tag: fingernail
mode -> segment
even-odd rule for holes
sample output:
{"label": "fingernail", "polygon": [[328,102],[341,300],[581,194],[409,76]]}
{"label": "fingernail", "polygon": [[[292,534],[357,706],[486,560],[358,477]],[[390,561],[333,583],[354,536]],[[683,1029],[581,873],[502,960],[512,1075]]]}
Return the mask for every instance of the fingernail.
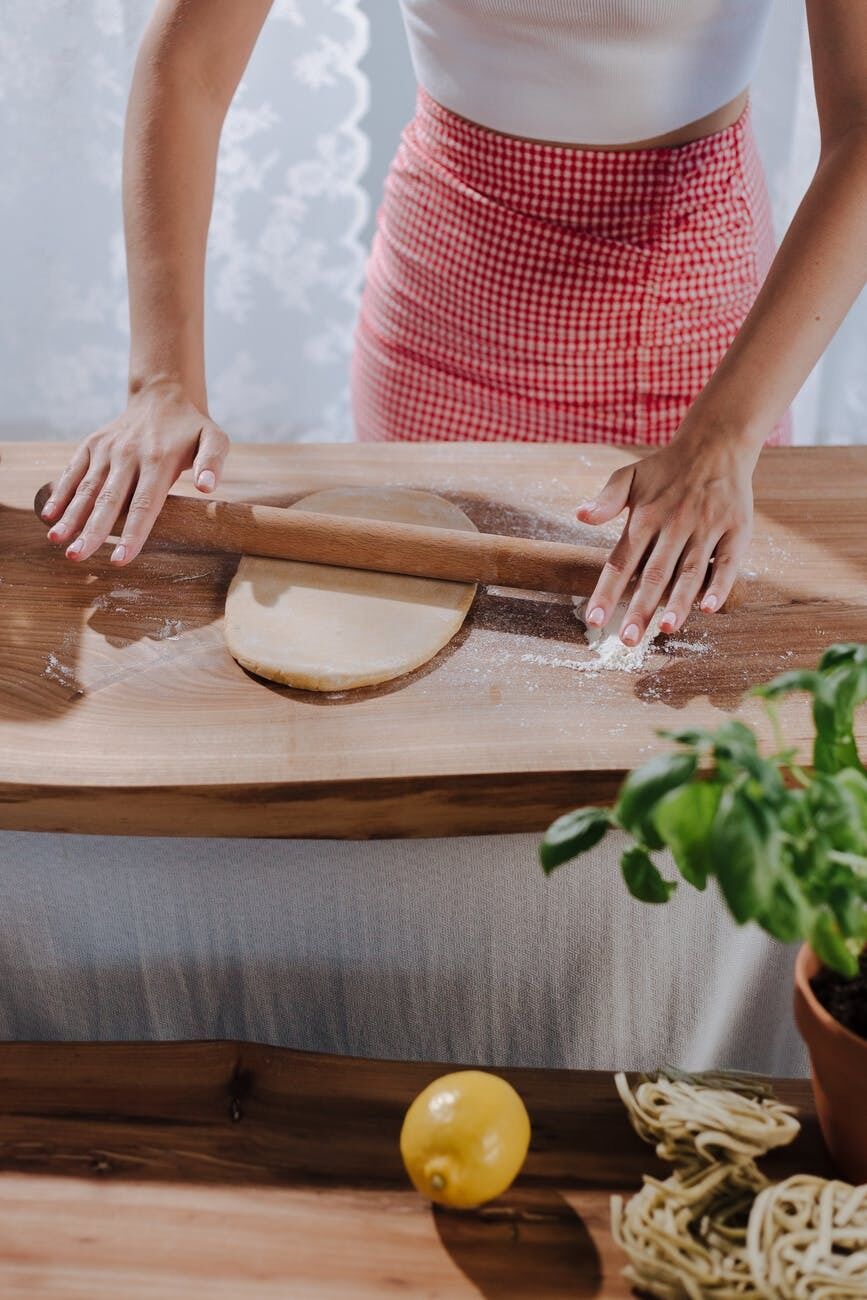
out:
{"label": "fingernail", "polygon": [[625,644],[629,645],[633,645],[637,643],[640,637],[640,632],[638,626],[634,624],[630,624],[622,634],[622,639]]}
{"label": "fingernail", "polygon": [[62,540],[64,532],[66,531],[63,525],[56,525],[49,530],[47,535],[50,541],[57,542]]}
{"label": "fingernail", "polygon": [[599,606],[595,606],[588,612],[587,619],[588,624],[598,626],[603,624],[605,617],[605,612],[603,608]]}
{"label": "fingernail", "polygon": [[675,626],[677,619],[676,613],[671,610],[667,610],[663,615],[660,621],[660,627],[667,630],[671,629]]}
{"label": "fingernail", "polygon": [[122,562],[126,557],[126,547],[120,543],[114,549],[111,555],[110,560],[115,563]]}
{"label": "fingernail", "polygon": [[66,551],[66,556],[72,556],[80,553],[84,545],[83,541],[79,538],[70,544]]}
{"label": "fingernail", "polygon": [[714,594],[709,594],[704,600],[701,605],[701,609],[706,612],[712,612],[717,608],[718,602],[718,597]]}
{"label": "fingernail", "polygon": [[55,504],[53,500],[49,498],[46,502],[41,512],[43,518],[47,518],[53,512]]}
{"label": "fingernail", "polygon": [[214,473],[209,470],[201,470],[197,477],[196,482],[198,488],[205,491],[213,491],[216,482]]}

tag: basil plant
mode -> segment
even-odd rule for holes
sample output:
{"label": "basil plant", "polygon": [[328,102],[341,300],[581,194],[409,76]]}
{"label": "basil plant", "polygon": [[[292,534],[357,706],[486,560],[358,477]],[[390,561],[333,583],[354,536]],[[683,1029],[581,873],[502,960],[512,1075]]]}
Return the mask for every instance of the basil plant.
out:
{"label": "basil plant", "polygon": [[[546,874],[590,849],[614,827],[626,832],[632,840],[621,856],[621,870],[629,891],[642,902],[665,903],[678,883],[663,876],[653,854],[668,848],[681,878],[700,891],[715,877],[731,915],[740,925],[753,920],[782,942],[807,941],[825,965],[847,978],[858,974],[860,954],[867,943],[867,771],[859,755],[854,732],[855,709],[867,698],[867,645],[835,644],[824,653],[816,670],[788,671],[750,692],[761,698],[772,722],[777,752],[763,756],[751,727],[731,719],[716,729],[690,728],[659,733],[675,743],[676,751],[655,757],[626,776],[613,808],[585,807],[560,817],[548,828],[539,850]],[[793,749],[786,747],[774,701],[796,690],[810,693],[815,731],[812,771],[802,770]]]}

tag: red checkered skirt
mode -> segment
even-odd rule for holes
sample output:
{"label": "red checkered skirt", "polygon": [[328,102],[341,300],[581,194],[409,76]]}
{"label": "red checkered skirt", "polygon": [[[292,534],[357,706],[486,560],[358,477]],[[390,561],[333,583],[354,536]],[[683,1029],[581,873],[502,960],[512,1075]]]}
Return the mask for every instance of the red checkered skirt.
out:
{"label": "red checkered skirt", "polygon": [[[575,149],[513,139],[468,122],[439,105],[420,89],[415,117],[405,130],[387,180],[364,287],[352,361],[352,397],[356,435],[359,440],[576,442],[661,445],[667,443],[730,344],[756,295],[774,252],[774,239],[767,192],[747,107],[735,123],[712,136],[672,148],[612,150]],[[767,441],[790,441],[788,412]]]}

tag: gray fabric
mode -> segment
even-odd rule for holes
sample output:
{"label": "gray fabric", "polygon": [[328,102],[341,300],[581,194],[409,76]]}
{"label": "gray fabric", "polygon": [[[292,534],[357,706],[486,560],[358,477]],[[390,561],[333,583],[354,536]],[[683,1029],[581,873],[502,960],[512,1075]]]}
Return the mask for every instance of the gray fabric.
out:
{"label": "gray fabric", "polygon": [[535,862],[536,835],[371,843],[138,838],[0,834],[0,1036],[24,1039],[150,1039],[230,1037],[340,1053],[474,1063],[636,1069],[671,1063],[688,1068],[735,1067],[785,1074],[804,1074],[807,1063],[790,1012],[793,954],[752,928],[739,930],[730,923],[718,898],[680,886],[675,903],[657,909],[630,900],[616,868],[618,841],[606,842],[585,861],[545,879]]}

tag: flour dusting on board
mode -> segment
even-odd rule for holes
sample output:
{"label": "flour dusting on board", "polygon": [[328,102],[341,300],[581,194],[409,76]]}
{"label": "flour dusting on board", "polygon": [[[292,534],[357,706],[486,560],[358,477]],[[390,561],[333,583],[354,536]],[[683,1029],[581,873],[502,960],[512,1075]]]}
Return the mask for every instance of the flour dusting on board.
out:
{"label": "flour dusting on board", "polygon": [[599,670],[599,665],[595,662],[571,659],[557,656],[549,656],[539,653],[526,653],[521,656],[521,662],[556,668],[566,668],[577,671],[586,672],[595,672]]}
{"label": "flour dusting on board", "polygon": [[624,603],[618,604],[607,624],[601,628],[586,625],[584,616],[588,599],[582,597],[574,597],[575,615],[585,627],[585,638],[595,655],[594,667],[627,672],[635,672],[642,668],[652,648],[654,640],[660,635],[660,625],[664,610],[660,607],[655,613],[643,637],[635,647],[626,646],[620,639],[620,632],[628,606]]}
{"label": "flour dusting on board", "polygon": [[77,694],[83,693],[76,679],[75,668],[65,662],[52,651],[48,651],[46,658],[46,662],[42,672],[43,677],[58,684],[65,689],[70,690]]}
{"label": "flour dusting on board", "polygon": [[153,640],[176,640],[184,630],[184,624],[181,619],[171,618],[165,618],[162,624],[149,634]]}

